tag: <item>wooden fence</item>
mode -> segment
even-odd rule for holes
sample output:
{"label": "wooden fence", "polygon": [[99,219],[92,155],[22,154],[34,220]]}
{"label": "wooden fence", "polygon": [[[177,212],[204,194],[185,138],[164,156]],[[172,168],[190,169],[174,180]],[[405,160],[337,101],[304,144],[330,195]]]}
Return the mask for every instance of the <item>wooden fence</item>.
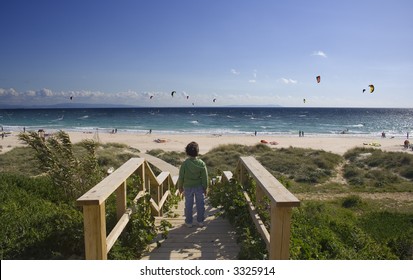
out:
{"label": "wooden fence", "polygon": [[[270,200],[270,233],[266,228],[247,192],[244,190],[244,196],[248,203],[250,214],[258,230],[266,243],[269,254],[269,259],[289,259],[289,250],[291,221],[292,207],[300,207],[300,201],[292,194],[269,172],[253,157],[241,157],[239,161],[235,174],[235,179],[243,186],[248,186],[250,178],[256,182],[255,204],[263,203],[265,196]],[[233,179],[233,174],[229,171],[224,171],[222,178],[224,182]]]}
{"label": "wooden fence", "polygon": [[[134,200],[135,202],[141,197],[147,193],[151,193],[151,198],[150,202],[153,214],[159,216],[163,215],[163,206],[167,199],[171,194],[172,188],[175,184],[174,180],[168,172],[162,172],[156,177],[146,159],[140,158],[132,158],[86,193],[77,200],[77,204],[83,207],[84,223],[85,254],[87,259],[107,259],[107,254],[128,223],[132,213],[131,209],[127,208],[127,190],[126,183],[129,178],[134,175],[138,175],[141,180],[141,186],[136,186],[138,193]],[[115,192],[116,200],[117,223],[107,237],[106,233],[106,215],[105,208],[106,200]]]}
{"label": "wooden fence", "polygon": [[[86,259],[107,259],[107,255],[129,221],[132,211],[127,206],[127,191],[126,182],[132,175],[139,175],[142,184],[136,186],[138,193],[134,200],[135,202],[146,193],[152,194],[150,202],[153,215],[162,216],[164,204],[170,195],[172,190],[176,183],[176,176],[172,177],[169,172],[162,172],[157,176],[155,176],[148,162],[142,158],[132,158],[86,193],[77,200],[78,205],[83,206],[85,250]],[[251,178],[256,182],[256,203],[262,203],[264,196],[270,200],[270,233],[266,228],[247,192],[243,193],[248,203],[251,216],[256,226],[266,243],[269,254],[269,259],[288,259],[292,208],[300,206],[300,201],[292,194],[253,157],[241,157],[235,173],[236,179],[241,185],[246,186]],[[106,200],[115,192],[116,200],[117,223],[108,235],[106,235],[106,217],[105,206]],[[223,182],[232,180],[233,174],[229,171],[224,171],[222,177]],[[175,194],[179,194],[177,189]]]}

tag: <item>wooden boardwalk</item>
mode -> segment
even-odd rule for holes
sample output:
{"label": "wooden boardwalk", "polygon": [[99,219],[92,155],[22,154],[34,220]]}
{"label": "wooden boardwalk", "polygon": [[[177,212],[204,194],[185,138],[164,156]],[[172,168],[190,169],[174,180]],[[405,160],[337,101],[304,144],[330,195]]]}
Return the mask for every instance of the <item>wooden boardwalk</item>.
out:
{"label": "wooden boardwalk", "polygon": [[[144,260],[215,260],[236,259],[240,248],[236,241],[235,231],[228,221],[220,217],[214,215],[218,210],[209,206],[207,198],[206,200],[206,209],[204,227],[199,227],[194,223],[193,227],[189,228],[184,225],[184,201],[180,201],[177,209],[173,212],[180,216],[176,218],[157,218],[156,224],[160,224],[161,219],[167,219],[173,226],[170,230],[166,239],[162,239],[160,233],[157,239],[149,247],[149,251],[141,258]],[[196,210],[194,209],[195,214],[194,219],[196,222]]]}
{"label": "wooden boardwalk", "polygon": [[[239,251],[239,246],[236,242],[235,231],[228,221],[214,215],[218,210],[211,207],[206,198],[206,207],[204,227],[198,227],[195,222],[193,227],[189,228],[184,225],[184,200],[180,201],[177,208],[172,210],[174,218],[170,218],[164,217],[156,218],[156,225],[159,226],[162,220],[168,220],[172,225],[166,239],[162,239],[161,232],[156,238],[153,243],[148,246],[148,252],[140,259],[147,260],[206,260],[229,259],[236,259]],[[163,171],[169,171],[175,184],[179,174],[179,169],[172,165],[160,159],[142,152],[139,156],[158,168]],[[196,210],[194,206],[194,221],[196,221]]]}
{"label": "wooden boardwalk", "polygon": [[[83,207],[83,212],[85,239],[85,253],[86,259],[107,259],[108,253],[130,220],[131,210],[127,204],[127,180],[134,174],[146,179],[142,185],[142,190],[137,194],[136,199],[149,192],[152,197],[150,201],[153,214],[162,215],[166,201],[171,194],[171,189],[175,184],[178,175],[178,168],[166,163],[159,159],[142,153],[140,158],[132,158],[100,182],[87,192],[77,199],[77,204]],[[206,219],[203,227],[193,227],[189,228],[184,225],[184,204],[182,200],[175,210],[175,214],[163,218],[171,223],[169,232],[164,240],[160,233],[141,259],[164,260],[168,259],[193,260],[201,259],[205,260],[236,259],[239,253],[240,249],[236,242],[235,231],[227,221],[215,215],[218,210],[211,207],[206,198]],[[292,194],[253,157],[240,157],[236,171],[236,177],[241,184],[249,184],[249,178],[253,178],[257,183],[257,189],[256,196],[261,198],[266,196],[271,200],[270,212],[271,227],[268,231],[258,214],[248,194],[244,193],[253,222],[266,243],[269,254],[269,259],[289,259],[289,247],[292,207],[300,207],[300,201]],[[117,223],[107,236],[106,230],[106,221],[105,208],[106,200],[115,192]],[[224,171],[222,175],[223,181],[227,182],[233,177],[233,173]],[[151,165],[155,166],[162,172],[156,176],[152,170]],[[162,221],[162,217],[157,219],[158,226]]]}

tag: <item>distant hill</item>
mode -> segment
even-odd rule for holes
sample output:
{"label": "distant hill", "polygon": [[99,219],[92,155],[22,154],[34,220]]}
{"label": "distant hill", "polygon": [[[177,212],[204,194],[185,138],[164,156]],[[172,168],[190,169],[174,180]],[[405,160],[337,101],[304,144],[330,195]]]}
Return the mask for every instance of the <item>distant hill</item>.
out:
{"label": "distant hill", "polygon": [[[118,104],[102,104],[80,103],[58,103],[60,104],[44,105],[16,105],[0,104],[0,109],[63,109],[74,108],[72,109],[79,108],[131,108],[148,107],[146,106],[138,106],[134,105],[134,106]],[[279,105],[275,104],[273,105],[237,105],[215,106],[218,107],[232,107],[237,108],[235,107],[248,108],[262,108],[283,107]],[[210,107],[208,106],[195,106],[198,107]],[[187,106],[190,107],[192,106]]]}
{"label": "distant hill", "polygon": [[111,104],[101,104],[79,103],[58,103],[60,104],[44,105],[29,105],[31,106],[23,105],[14,105],[0,104],[0,109],[54,109],[81,108],[128,108],[137,107],[135,106],[123,105],[115,104],[117,105]]}

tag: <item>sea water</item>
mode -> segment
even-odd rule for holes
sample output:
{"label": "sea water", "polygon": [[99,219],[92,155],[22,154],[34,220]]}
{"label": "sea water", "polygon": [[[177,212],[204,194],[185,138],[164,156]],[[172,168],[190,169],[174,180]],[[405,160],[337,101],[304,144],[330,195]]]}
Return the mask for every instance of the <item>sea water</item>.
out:
{"label": "sea water", "polygon": [[240,135],[257,133],[268,135],[298,135],[298,131],[304,131],[305,136],[345,134],[355,136],[380,136],[384,131],[388,136],[404,137],[413,131],[413,109],[371,108],[286,108],[282,107],[268,108],[215,107],[209,108],[188,107],[183,108],[119,108],[83,109],[0,109],[0,125],[4,131],[18,131],[43,129],[47,131],[65,130],[70,131],[93,131],[110,132],[114,131],[126,133],[146,133],[150,130],[159,134],[181,134],[185,133],[198,134],[229,134]]}

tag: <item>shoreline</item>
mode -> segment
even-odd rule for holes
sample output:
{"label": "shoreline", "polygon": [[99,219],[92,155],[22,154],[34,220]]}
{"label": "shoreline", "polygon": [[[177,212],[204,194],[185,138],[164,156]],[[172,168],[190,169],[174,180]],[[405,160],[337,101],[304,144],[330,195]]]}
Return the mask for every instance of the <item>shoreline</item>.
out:
{"label": "shoreline", "polygon": [[[313,135],[309,134],[302,137],[291,135],[252,135],[202,134],[165,134],[161,133],[141,134],[119,132],[115,133],[101,132],[97,134],[94,132],[86,132],[66,131],[69,135],[72,143],[77,143],[85,139],[97,140],[98,137],[100,143],[122,143],[144,152],[154,149],[161,149],[167,152],[175,151],[178,152],[183,152],[187,144],[192,141],[198,142],[200,149],[200,154],[204,154],[212,149],[221,145],[232,144],[237,144],[250,146],[260,143],[262,139],[267,142],[267,145],[273,148],[286,148],[290,147],[303,148],[308,148],[330,152],[342,155],[347,151],[356,147],[373,147],[378,148],[384,151],[413,153],[412,149],[404,149],[403,144],[407,137],[393,137],[385,138],[369,136],[339,135]],[[25,146],[17,138],[18,132],[13,132],[0,140],[1,154],[11,150],[11,148]],[[412,144],[413,140],[409,140]]]}

